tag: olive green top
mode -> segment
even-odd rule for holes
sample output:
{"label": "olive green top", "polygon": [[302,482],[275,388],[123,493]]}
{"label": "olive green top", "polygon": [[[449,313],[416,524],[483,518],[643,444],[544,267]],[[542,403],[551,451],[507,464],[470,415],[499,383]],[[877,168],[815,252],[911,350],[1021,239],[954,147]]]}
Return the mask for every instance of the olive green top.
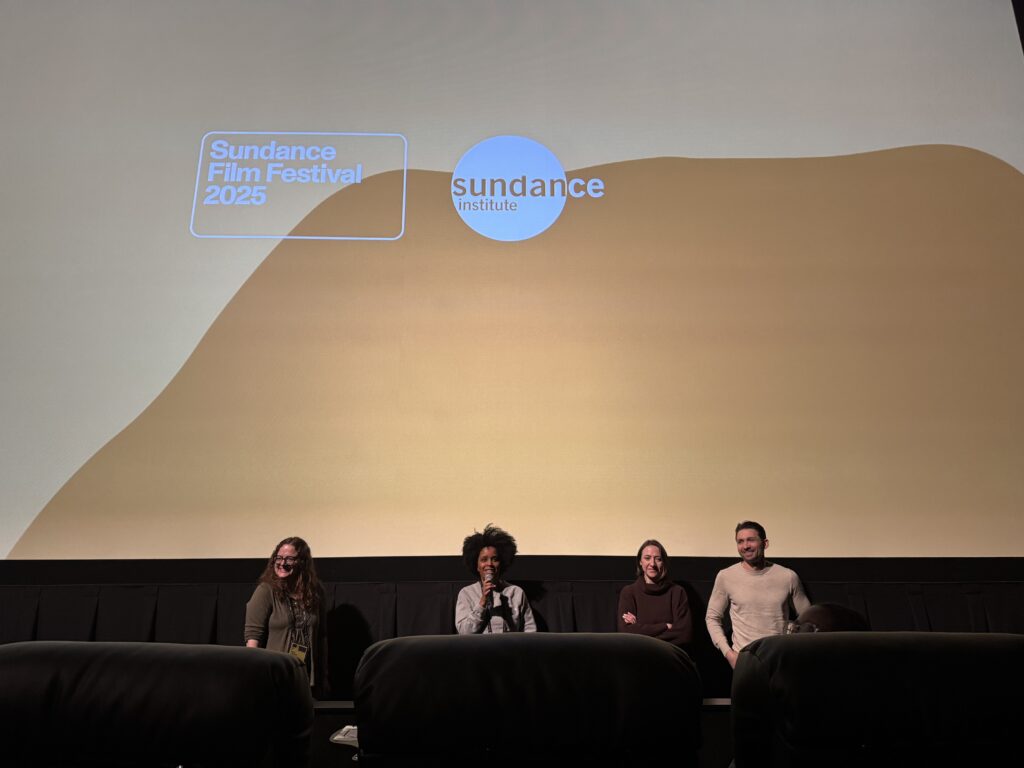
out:
{"label": "olive green top", "polygon": [[318,613],[304,614],[297,603],[277,593],[266,583],[259,583],[246,606],[244,635],[245,641],[256,640],[261,648],[287,653],[293,642],[310,648],[306,658],[307,669],[312,685],[321,671],[317,665],[325,645],[320,634],[323,624]]}

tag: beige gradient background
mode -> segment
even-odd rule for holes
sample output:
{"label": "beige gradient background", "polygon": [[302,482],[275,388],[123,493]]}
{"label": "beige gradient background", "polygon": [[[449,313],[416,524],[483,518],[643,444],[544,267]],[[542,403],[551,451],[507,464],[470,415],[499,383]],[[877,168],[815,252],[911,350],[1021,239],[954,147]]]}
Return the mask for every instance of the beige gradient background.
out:
{"label": "beige gradient background", "polygon": [[[507,244],[481,238],[458,220],[449,195],[450,173],[410,172],[407,235],[393,244],[286,242],[276,248],[232,299],[177,375],[147,409],[72,476],[18,540],[11,557],[240,556],[261,552],[282,536],[298,532],[331,556],[454,553],[463,535],[491,520],[510,529],[529,554],[623,554],[644,537],[659,536],[675,556],[727,552],[732,523],[748,516],[765,522],[777,555],[1017,555],[1012,529],[1024,505],[1024,303],[1024,174],[986,153],[954,146],[914,146],[842,157],[750,160],[650,159],[602,165],[578,173],[603,178],[609,192],[599,200],[570,200],[556,225],[531,241]],[[398,173],[368,179],[358,198],[342,191],[312,212],[298,230],[342,216],[377,216],[374,198],[393,195]]]}

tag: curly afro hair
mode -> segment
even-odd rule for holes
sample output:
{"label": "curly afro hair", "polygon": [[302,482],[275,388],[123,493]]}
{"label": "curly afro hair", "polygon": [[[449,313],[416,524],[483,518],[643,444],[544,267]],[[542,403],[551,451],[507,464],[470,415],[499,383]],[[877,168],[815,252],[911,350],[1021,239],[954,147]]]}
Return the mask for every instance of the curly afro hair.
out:
{"label": "curly afro hair", "polygon": [[499,561],[499,578],[511,566],[517,553],[517,545],[514,537],[499,527],[488,524],[482,533],[476,532],[466,537],[463,543],[462,556],[469,572],[475,578],[479,578],[477,563],[481,551],[486,547],[495,547]]}

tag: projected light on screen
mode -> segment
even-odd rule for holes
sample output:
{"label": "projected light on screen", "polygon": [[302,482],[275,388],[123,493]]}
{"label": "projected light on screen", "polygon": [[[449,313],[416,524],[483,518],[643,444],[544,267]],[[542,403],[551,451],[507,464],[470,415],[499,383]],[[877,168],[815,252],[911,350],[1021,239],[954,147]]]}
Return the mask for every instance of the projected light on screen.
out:
{"label": "projected light on screen", "polygon": [[524,554],[621,554],[653,535],[675,555],[732,555],[735,521],[756,518],[770,529],[776,556],[1014,555],[1009,529],[1024,506],[1024,344],[1024,219],[1024,68],[1010,3],[789,1],[767,4],[575,0],[540,3],[313,0],[304,4],[183,3],[61,4],[59,25],[49,3],[10,6],[0,30],[5,167],[0,294],[5,320],[0,415],[7,450],[0,455],[0,551],[16,558],[263,557],[269,543],[298,532],[323,556],[454,554],[462,535],[491,521],[514,531]]}

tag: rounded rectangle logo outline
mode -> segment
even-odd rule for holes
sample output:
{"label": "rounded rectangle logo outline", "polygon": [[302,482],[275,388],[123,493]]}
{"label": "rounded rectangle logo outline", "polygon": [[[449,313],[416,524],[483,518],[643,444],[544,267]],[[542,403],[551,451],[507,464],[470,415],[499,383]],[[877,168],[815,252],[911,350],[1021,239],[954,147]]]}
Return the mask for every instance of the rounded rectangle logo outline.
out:
{"label": "rounded rectangle logo outline", "polygon": [[[394,241],[404,236],[406,219],[408,163],[408,141],[404,134],[392,132],[317,132],[295,131],[230,131],[212,130],[204,134],[201,140],[192,208],[189,224],[189,231],[195,238],[210,239],[270,239],[281,240]],[[403,142],[401,224],[399,232],[393,236],[322,236],[278,234],[200,234],[195,231],[195,219],[207,140],[214,135],[249,136],[331,136],[389,138],[399,138]]]}

